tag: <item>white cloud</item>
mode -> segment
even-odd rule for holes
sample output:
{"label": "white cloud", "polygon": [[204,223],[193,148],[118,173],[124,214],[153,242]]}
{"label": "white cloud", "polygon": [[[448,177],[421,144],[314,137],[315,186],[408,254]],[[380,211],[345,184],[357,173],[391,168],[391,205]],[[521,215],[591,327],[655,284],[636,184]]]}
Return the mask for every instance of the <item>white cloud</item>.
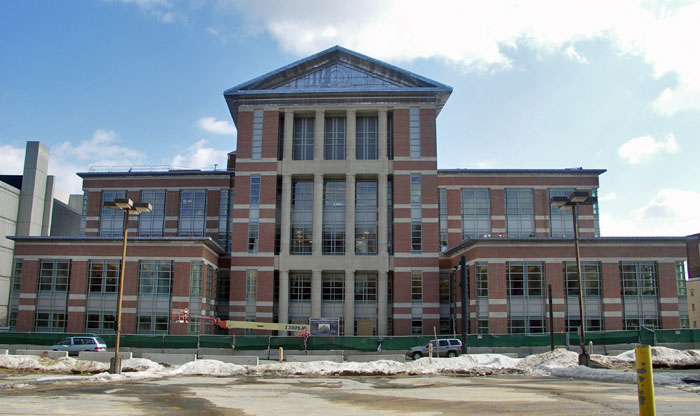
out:
{"label": "white cloud", "polygon": [[508,69],[512,64],[508,52],[521,46],[533,47],[537,52],[562,53],[581,62],[588,61],[575,50],[575,44],[582,41],[605,39],[621,54],[643,57],[651,67],[656,78],[673,72],[677,83],[662,93],[652,107],[661,114],[671,115],[684,110],[700,110],[700,28],[700,2],[684,1],[671,3],[636,0],[590,0],[586,1],[538,0],[524,2],[504,1],[473,2],[436,0],[427,5],[423,0],[357,0],[353,2],[318,2],[313,0],[252,2],[236,0],[219,0],[217,7],[246,15],[250,23],[262,27],[275,38],[283,50],[304,56],[337,44],[383,60],[408,61],[423,58],[439,58],[456,64],[466,71],[481,70],[490,71]]}
{"label": "white cloud", "polygon": [[128,4],[133,4],[145,15],[150,18],[153,18],[164,23],[169,23],[178,22],[187,23],[188,20],[185,14],[184,14],[177,9],[170,0],[106,0],[108,3],[116,1]]}
{"label": "white cloud", "polygon": [[223,120],[218,120],[214,117],[201,117],[197,122],[197,126],[201,129],[210,133],[224,135],[230,135],[235,136],[237,132],[236,128],[231,122]]}
{"label": "white cloud", "polygon": [[632,139],[623,144],[618,150],[618,155],[630,164],[637,164],[645,162],[652,158],[656,153],[664,152],[672,154],[678,151],[679,147],[674,135],[672,133],[665,136],[665,140],[657,140],[653,137],[648,135]]}
{"label": "white cloud", "polygon": [[683,236],[700,232],[700,218],[697,214],[697,208],[700,204],[700,192],[691,190],[661,189],[647,204],[635,210],[627,211],[616,214],[601,214],[601,234],[605,236],[646,236],[650,235],[669,236]]}
{"label": "white cloud", "polygon": [[616,200],[617,198],[617,193],[615,192],[608,192],[598,197],[598,200],[601,201],[609,201]]}
{"label": "white cloud", "polygon": [[0,174],[13,175],[23,175],[25,148],[16,148],[10,145],[2,145],[0,148]]}
{"label": "white cloud", "polygon": [[172,162],[173,167],[178,168],[183,168],[209,170],[214,169],[214,164],[218,170],[225,169],[226,165],[228,151],[211,147],[207,147],[207,139],[201,139],[188,148],[183,152],[175,156]]}

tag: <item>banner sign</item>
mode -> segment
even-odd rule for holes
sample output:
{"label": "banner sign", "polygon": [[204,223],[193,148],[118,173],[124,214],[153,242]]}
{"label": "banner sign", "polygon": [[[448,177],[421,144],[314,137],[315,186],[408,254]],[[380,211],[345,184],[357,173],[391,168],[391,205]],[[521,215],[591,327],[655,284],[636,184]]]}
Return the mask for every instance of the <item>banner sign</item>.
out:
{"label": "banner sign", "polygon": [[311,336],[339,336],[339,318],[335,317],[336,318],[310,318],[310,332]]}

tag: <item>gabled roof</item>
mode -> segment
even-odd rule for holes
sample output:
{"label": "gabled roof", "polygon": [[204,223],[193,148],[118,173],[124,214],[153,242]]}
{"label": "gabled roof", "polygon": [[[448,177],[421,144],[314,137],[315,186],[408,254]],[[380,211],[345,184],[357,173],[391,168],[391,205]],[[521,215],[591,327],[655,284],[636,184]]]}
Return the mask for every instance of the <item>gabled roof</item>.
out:
{"label": "gabled roof", "polygon": [[446,85],[386,63],[338,46],[328,49],[229,89],[223,92],[234,121],[237,124],[239,106],[243,104],[254,105],[340,103],[356,101],[367,103],[381,103],[404,102],[422,103],[429,102],[436,104],[439,111],[452,92],[452,88]]}

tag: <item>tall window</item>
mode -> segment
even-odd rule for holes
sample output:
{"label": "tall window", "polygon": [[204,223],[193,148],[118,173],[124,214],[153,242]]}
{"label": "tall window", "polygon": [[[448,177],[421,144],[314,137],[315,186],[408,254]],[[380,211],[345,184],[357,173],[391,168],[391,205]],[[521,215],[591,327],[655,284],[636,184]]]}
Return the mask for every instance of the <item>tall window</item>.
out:
{"label": "tall window", "polygon": [[345,160],[346,136],[346,117],[325,117],[324,138],[324,160]]}
{"label": "tall window", "polygon": [[123,235],[123,218],[124,214],[122,210],[111,209],[106,207],[104,203],[113,201],[120,198],[126,198],[126,190],[106,190],[102,192],[102,200],[100,222],[100,237],[119,237]]}
{"label": "tall window", "polygon": [[88,199],[89,192],[88,191],[84,191],[82,201],[81,217],[80,228],[80,236],[85,236],[86,220],[87,215]]}
{"label": "tall window", "polygon": [[462,237],[464,239],[484,237],[491,234],[490,209],[490,193],[489,189],[483,189],[471,188],[471,189],[461,189]]}
{"label": "tall window", "polygon": [[356,272],[355,277],[355,299],[356,303],[360,303],[377,302],[377,274],[370,272]]}
{"label": "tall window", "polygon": [[507,262],[506,265],[508,292],[509,296],[514,297],[522,296],[525,297],[544,297],[544,276],[542,263],[514,262]]}
{"label": "tall window", "polygon": [[293,160],[313,160],[314,152],[314,118],[307,118],[295,117],[294,120],[293,139],[292,146],[292,156]]}
{"label": "tall window", "polygon": [[387,229],[388,236],[387,237],[387,251],[390,255],[394,255],[393,248],[393,185],[393,179],[391,176],[387,181],[387,220],[388,224]]}
{"label": "tall window", "polygon": [[[550,206],[550,221],[551,237],[573,237],[573,228],[572,209],[562,209],[558,207]],[[558,188],[556,189],[549,189],[549,198],[556,197],[568,197],[576,190],[572,188]]]}
{"label": "tall window", "polygon": [[322,272],[322,301],[327,302],[344,302],[345,298],[345,276],[344,272]]}
{"label": "tall window", "polygon": [[252,147],[251,156],[252,160],[260,160],[262,157],[263,128],[263,110],[254,110],[253,115]]}
{"label": "tall window", "polygon": [[289,275],[290,293],[290,302],[296,302],[305,303],[311,301],[311,272],[290,271]]}
{"label": "tall window", "polygon": [[534,216],[533,193],[533,189],[526,189],[514,188],[505,190],[506,200],[506,215],[507,233],[509,237],[514,237],[518,238],[535,236]]}
{"label": "tall window", "polygon": [[423,298],[423,277],[421,271],[413,271],[411,275],[411,296],[412,302],[422,302]]}
{"label": "tall window", "polygon": [[394,160],[393,147],[393,113],[388,111],[387,118],[387,156],[389,160]]}
{"label": "tall window", "polygon": [[42,260],[40,266],[39,283],[38,287],[40,292],[67,292],[69,287],[70,265],[70,260]]}
{"label": "tall window", "polygon": [[111,312],[88,312],[86,316],[86,323],[87,333],[107,334],[114,333],[115,331],[116,316]]}
{"label": "tall window", "polygon": [[[601,283],[600,264],[596,262],[592,263],[587,262],[582,264],[582,272],[581,276],[584,286],[584,297],[589,296],[595,296],[600,297],[601,293]],[[576,262],[568,262],[564,264],[565,270],[567,296],[578,297],[578,277],[576,271]]]}
{"label": "tall window", "polygon": [[686,265],[685,261],[679,261],[681,262],[676,262],[675,266],[676,274],[677,292],[677,296],[687,296],[687,286],[686,269]]}
{"label": "tall window", "polygon": [[345,215],[346,193],[346,185],[344,181],[331,180],[327,180],[324,185],[323,221],[322,234],[322,253],[325,255],[343,255],[345,252]]}
{"label": "tall window", "polygon": [[447,203],[447,189],[441,188],[439,191],[439,224],[440,228],[439,241],[440,251],[446,250],[448,245],[448,226]]}
{"label": "tall window", "polygon": [[248,253],[258,253],[259,226],[260,204],[260,194],[261,180],[260,175],[252,175],[250,178],[250,199],[248,225]]}
{"label": "tall window", "polygon": [[371,117],[357,117],[356,122],[356,158],[359,160],[376,160],[378,157],[378,120],[376,116]]}
{"label": "tall window", "polygon": [[439,281],[439,302],[442,304],[449,304],[451,301],[451,292],[450,273],[446,272],[440,272]]}
{"label": "tall window", "polygon": [[218,244],[227,252],[230,250],[231,242],[230,228],[233,203],[233,190],[223,189],[220,192],[219,217]]}
{"label": "tall window", "polygon": [[165,214],[166,190],[142,190],[140,197],[142,202],[149,202],[152,206],[152,212],[144,212],[139,215],[139,234],[143,236],[162,236],[163,234]]}
{"label": "tall window", "polygon": [[410,147],[410,158],[421,158],[421,149],[420,126],[420,109],[416,107],[409,108],[409,125]]}
{"label": "tall window", "polygon": [[59,312],[55,311],[40,311],[42,310],[36,312],[35,325],[35,332],[65,332],[66,324],[66,314],[63,310]]}
{"label": "tall window", "polygon": [[109,293],[113,294],[117,292],[120,269],[120,261],[116,260],[91,260],[89,264],[89,293]]}
{"label": "tall window", "polygon": [[484,298],[488,297],[488,268],[487,264],[476,264],[475,268],[476,270],[476,275],[477,297],[484,297]]}
{"label": "tall window", "polygon": [[422,207],[421,184],[421,178],[420,174],[410,174],[411,218],[411,247],[412,253],[421,253],[422,249]]}
{"label": "tall window", "polygon": [[292,185],[292,193],[290,245],[290,254],[309,255],[312,253],[312,234],[313,212],[313,181],[307,180],[295,180]]}
{"label": "tall window", "polygon": [[23,259],[16,259],[14,265],[12,285],[12,292],[20,292],[21,288],[21,278],[23,266]]}
{"label": "tall window", "polygon": [[355,252],[358,255],[372,255],[377,254],[377,182],[374,180],[359,180],[356,182],[355,215]]}
{"label": "tall window", "polygon": [[622,282],[622,292],[623,296],[657,296],[657,277],[656,264],[653,262],[620,262],[620,271]]}
{"label": "tall window", "polygon": [[257,299],[257,270],[248,270],[246,273],[246,302],[255,302]]}
{"label": "tall window", "polygon": [[178,236],[204,236],[205,230],[206,208],[207,190],[203,189],[194,189],[190,190],[180,190],[180,204],[179,225]]}
{"label": "tall window", "polygon": [[171,291],[171,285],[173,273],[172,261],[140,261],[139,266],[139,296],[169,296]]}
{"label": "tall window", "polygon": [[203,262],[190,262],[190,297],[200,297],[202,294],[203,272]]}

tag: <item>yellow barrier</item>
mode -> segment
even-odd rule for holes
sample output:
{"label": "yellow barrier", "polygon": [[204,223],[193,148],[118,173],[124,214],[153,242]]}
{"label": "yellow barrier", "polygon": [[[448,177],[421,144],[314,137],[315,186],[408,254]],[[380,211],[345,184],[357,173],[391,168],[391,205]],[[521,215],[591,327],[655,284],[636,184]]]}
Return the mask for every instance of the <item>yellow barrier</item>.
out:
{"label": "yellow barrier", "polygon": [[638,390],[638,396],[640,416],[655,416],[656,414],[654,393],[653,374],[651,355],[651,348],[648,346],[640,346],[635,348],[635,355]]}

